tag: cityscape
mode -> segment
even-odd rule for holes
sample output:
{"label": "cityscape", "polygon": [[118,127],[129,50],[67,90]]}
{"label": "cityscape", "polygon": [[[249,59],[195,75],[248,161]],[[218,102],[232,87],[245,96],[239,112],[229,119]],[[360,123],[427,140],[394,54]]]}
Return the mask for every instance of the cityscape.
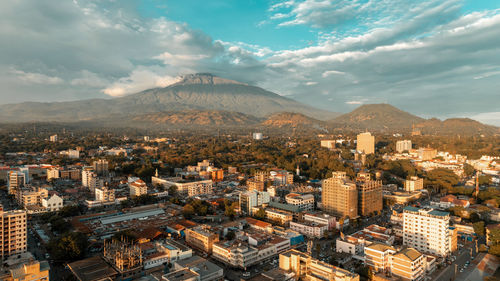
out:
{"label": "cityscape", "polygon": [[0,67],[0,248],[0,281],[448,281],[500,281],[500,79],[500,4],[494,1],[448,0],[411,1],[395,0],[350,1],[318,0],[264,1],[191,0],[179,1],[87,0],[59,1],[17,0],[0,3]]}

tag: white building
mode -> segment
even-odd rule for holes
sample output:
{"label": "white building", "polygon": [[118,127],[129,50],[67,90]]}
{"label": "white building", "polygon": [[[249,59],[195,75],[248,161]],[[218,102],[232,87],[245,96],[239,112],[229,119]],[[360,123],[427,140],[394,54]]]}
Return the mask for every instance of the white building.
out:
{"label": "white building", "polygon": [[450,222],[449,224],[450,217],[448,212],[443,212],[428,208],[429,209],[421,209],[409,206],[404,208],[403,215],[403,244],[416,249],[421,252],[428,253],[440,256],[448,256],[451,252],[451,241],[452,234],[449,230]]}
{"label": "white building", "polygon": [[262,140],[263,138],[263,134],[259,132],[256,132],[255,134],[254,132],[252,136],[254,140]]}
{"label": "white building", "polygon": [[324,224],[319,224],[315,222],[306,221],[298,222],[292,222],[294,221],[290,222],[290,229],[298,232],[305,235],[310,238],[322,238],[328,231],[328,225]]}
{"label": "white building", "polygon": [[404,151],[410,151],[412,148],[412,144],[411,140],[401,140],[396,142],[396,150],[398,153],[402,153]]}
{"label": "white building", "polygon": [[99,202],[114,202],[115,200],[115,190],[113,189],[108,189],[105,185],[104,187],[96,188],[95,191],[95,200]]}
{"label": "white building", "polygon": [[60,210],[63,206],[63,199],[57,195],[55,194],[54,193],[51,197],[47,198],[42,198],[42,205],[47,211],[51,212]]}
{"label": "white building", "polygon": [[131,182],[128,183],[129,188],[130,192],[130,196],[133,197],[139,196],[147,194],[147,186],[145,182],[139,179],[138,180]]}
{"label": "white building", "polygon": [[297,193],[290,193],[285,196],[286,203],[291,205],[298,206],[299,206],[300,211],[310,211],[314,210],[314,201],[315,203],[314,196],[311,194],[306,194],[302,195]]}
{"label": "white building", "polygon": [[212,180],[189,180],[181,178],[182,177],[163,178],[152,176],[152,185],[161,185],[166,188],[173,186],[177,187],[177,192],[182,195],[193,196],[204,194],[211,194],[213,191],[213,184]]}
{"label": "white building", "polygon": [[313,222],[315,222],[319,224],[324,224],[328,226],[328,230],[332,230],[335,228],[340,228],[337,224],[336,219],[335,217],[325,213],[314,213],[308,212],[310,213],[305,213],[303,216],[303,220]]}

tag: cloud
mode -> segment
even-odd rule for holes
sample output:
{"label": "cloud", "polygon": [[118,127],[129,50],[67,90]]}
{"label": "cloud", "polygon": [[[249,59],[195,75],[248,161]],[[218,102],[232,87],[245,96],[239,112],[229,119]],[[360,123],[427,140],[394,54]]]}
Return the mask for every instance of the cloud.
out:
{"label": "cloud", "polygon": [[486,112],[478,114],[471,116],[470,117],[470,118],[481,122],[483,123],[492,125],[500,127],[500,112]]}
{"label": "cloud", "polygon": [[326,71],[322,73],[322,77],[325,78],[332,75],[345,75],[345,72],[338,71],[334,70],[330,70]]}
{"label": "cloud", "polygon": [[55,76],[49,76],[44,74],[38,73],[29,72],[25,72],[21,70],[17,70],[13,69],[11,73],[15,75],[17,78],[23,82],[27,83],[42,84],[54,85],[59,84],[61,84],[65,81],[59,77]]}

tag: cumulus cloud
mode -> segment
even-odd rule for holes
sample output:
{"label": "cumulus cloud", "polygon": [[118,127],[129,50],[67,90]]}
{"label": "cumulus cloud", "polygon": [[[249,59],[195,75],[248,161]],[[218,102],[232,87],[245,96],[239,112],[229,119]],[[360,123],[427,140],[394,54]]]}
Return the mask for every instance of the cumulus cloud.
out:
{"label": "cumulus cloud", "polygon": [[61,84],[65,81],[59,77],[55,76],[49,76],[44,74],[31,72],[27,72],[20,70],[15,70],[15,69],[11,72],[21,81],[27,83],[44,84],[53,85],[57,84]]}

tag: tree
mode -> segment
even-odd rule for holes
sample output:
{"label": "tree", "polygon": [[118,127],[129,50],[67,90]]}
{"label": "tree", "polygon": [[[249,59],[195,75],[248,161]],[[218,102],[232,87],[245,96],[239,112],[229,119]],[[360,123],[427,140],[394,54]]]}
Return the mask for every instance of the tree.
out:
{"label": "tree", "polygon": [[255,217],[259,219],[264,219],[266,217],[266,213],[264,209],[262,208],[261,208],[255,213]]}
{"label": "tree", "polygon": [[469,164],[465,163],[464,163],[463,167],[464,173],[467,177],[472,177],[474,174],[475,170],[473,166]]}
{"label": "tree", "polygon": [[500,257],[500,244],[496,245],[491,245],[488,251],[488,253],[494,255],[498,257]]}
{"label": "tree", "polygon": [[71,261],[83,258],[85,255],[86,250],[88,246],[88,240],[86,235],[82,233],[78,232],[73,232],[62,235],[61,237],[52,239],[49,243],[47,248],[48,248],[54,260],[58,262],[64,262]]}
{"label": "tree", "polygon": [[171,185],[170,187],[169,185],[168,192],[170,196],[176,196],[177,194],[177,186],[173,185]]}
{"label": "tree", "polygon": [[475,223],[474,222],[473,226],[475,233],[479,236],[484,236],[485,234],[485,232],[484,221],[480,221]]}
{"label": "tree", "polygon": [[195,211],[192,205],[188,204],[186,204],[183,208],[182,212],[183,216],[187,219],[190,219],[195,213]]}

